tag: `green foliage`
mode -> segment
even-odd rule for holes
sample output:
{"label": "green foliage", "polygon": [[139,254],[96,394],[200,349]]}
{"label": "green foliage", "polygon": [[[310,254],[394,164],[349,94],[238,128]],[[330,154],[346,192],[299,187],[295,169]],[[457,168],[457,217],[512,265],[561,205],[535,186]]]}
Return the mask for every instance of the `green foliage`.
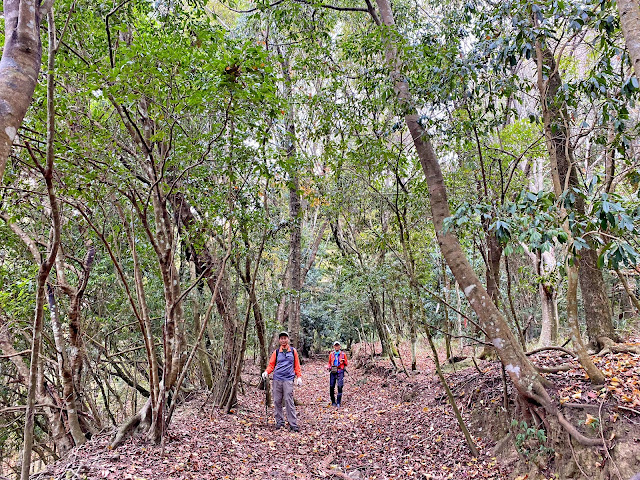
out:
{"label": "green foliage", "polygon": [[514,440],[515,446],[519,453],[525,456],[527,460],[532,461],[539,456],[551,456],[554,452],[554,448],[546,446],[547,438],[545,430],[541,428],[537,428],[528,425],[526,421],[519,422],[514,418],[511,423],[511,431],[514,436]]}

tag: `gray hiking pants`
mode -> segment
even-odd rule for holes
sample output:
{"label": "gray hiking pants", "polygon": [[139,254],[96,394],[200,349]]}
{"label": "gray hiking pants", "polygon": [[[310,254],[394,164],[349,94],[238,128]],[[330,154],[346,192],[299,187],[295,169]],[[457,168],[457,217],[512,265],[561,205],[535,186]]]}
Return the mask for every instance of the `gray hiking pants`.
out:
{"label": "gray hiking pants", "polygon": [[283,399],[286,407],[286,414],[290,427],[297,428],[297,419],[293,396],[293,380],[273,380],[273,393],[275,409],[275,418],[277,426],[284,426],[285,422],[283,416]]}

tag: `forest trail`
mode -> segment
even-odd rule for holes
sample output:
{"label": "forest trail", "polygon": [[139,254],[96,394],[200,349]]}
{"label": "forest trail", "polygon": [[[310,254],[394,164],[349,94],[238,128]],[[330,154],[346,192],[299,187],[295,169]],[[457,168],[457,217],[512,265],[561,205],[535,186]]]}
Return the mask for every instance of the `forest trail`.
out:
{"label": "forest trail", "polygon": [[420,356],[418,365],[422,372],[409,378],[403,373],[391,374],[381,359],[372,370],[350,368],[345,378],[343,407],[339,409],[330,406],[328,398],[328,376],[323,359],[311,360],[302,365],[304,385],[295,389],[300,433],[275,429],[272,406],[266,417],[264,405],[264,392],[255,387],[259,373],[257,367],[249,367],[244,376],[246,384],[234,414],[226,415],[206,401],[206,395],[195,395],[180,408],[168,432],[163,456],[161,446],[151,445],[142,438],[131,439],[114,452],[107,449],[110,435],[98,436],[38,477],[42,479],[129,479],[134,480],[197,479],[347,479],[431,479],[506,478],[506,473],[491,455],[491,450],[478,439],[481,455],[476,459],[470,456],[451,409],[445,400],[429,359]]}

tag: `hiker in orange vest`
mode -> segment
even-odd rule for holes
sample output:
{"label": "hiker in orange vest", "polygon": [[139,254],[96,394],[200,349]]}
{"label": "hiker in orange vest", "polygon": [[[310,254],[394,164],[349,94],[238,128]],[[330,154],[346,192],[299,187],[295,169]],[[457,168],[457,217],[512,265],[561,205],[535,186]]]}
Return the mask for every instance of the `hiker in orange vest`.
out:
{"label": "hiker in orange vest", "polygon": [[[334,349],[329,356],[329,360],[327,369],[330,371],[330,397],[332,406],[341,407],[342,393],[344,381],[344,376],[345,368],[348,363],[346,353],[342,352],[338,341],[335,341],[333,345]],[[335,386],[337,382],[338,389],[337,400],[335,397]]]}
{"label": "hiker in orange vest", "polygon": [[294,377],[296,386],[302,386],[301,369],[297,350],[289,345],[289,336],[287,332],[280,332],[279,337],[280,347],[272,353],[269,363],[266,370],[262,374],[263,379],[267,379],[269,374],[274,373],[273,378],[273,392],[275,411],[276,429],[284,428],[285,424],[283,414],[283,399],[285,403],[287,417],[290,429],[295,432],[299,431],[293,395]]}

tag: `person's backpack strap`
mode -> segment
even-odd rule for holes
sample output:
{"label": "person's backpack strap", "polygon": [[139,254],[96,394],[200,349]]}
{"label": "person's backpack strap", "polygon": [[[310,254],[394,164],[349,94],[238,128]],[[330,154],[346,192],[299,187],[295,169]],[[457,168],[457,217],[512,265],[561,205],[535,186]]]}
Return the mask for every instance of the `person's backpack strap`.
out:
{"label": "person's backpack strap", "polygon": [[[277,348],[274,353],[275,353],[275,362],[274,369],[276,365],[277,367],[278,360],[278,356],[280,349],[281,348]],[[290,347],[293,354],[294,354],[294,358],[296,354],[296,350],[294,347]]]}

